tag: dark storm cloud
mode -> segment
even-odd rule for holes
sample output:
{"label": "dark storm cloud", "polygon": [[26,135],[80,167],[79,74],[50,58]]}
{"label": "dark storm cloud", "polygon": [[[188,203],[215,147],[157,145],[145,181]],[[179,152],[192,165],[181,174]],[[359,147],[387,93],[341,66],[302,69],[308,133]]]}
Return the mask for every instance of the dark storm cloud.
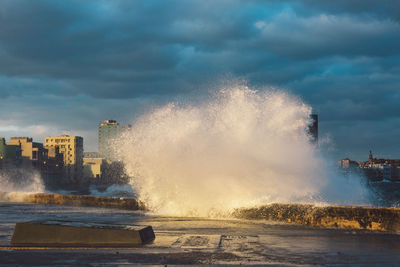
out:
{"label": "dark storm cloud", "polygon": [[[8,99],[7,105],[0,106],[2,125],[10,124],[20,129],[25,124],[38,124],[54,129],[74,129],[94,135],[95,126],[90,126],[93,120],[97,122],[111,116],[128,120],[146,105],[165,102],[183,95],[201,91],[208,93],[207,85],[228,73],[233,76],[247,79],[249,84],[259,87],[269,85],[281,87],[298,95],[320,113],[321,123],[341,148],[352,143],[344,139],[335,123],[355,123],[358,127],[348,127],[346,133],[356,137],[360,129],[371,131],[370,138],[387,149],[377,132],[374,122],[382,128],[391,129],[384,121],[396,122],[400,117],[400,66],[400,2],[363,0],[347,1],[288,0],[284,1],[213,1],[209,0],[187,1],[119,1],[0,0],[0,92],[3,99]],[[359,157],[361,148],[354,146],[354,156]],[[13,112],[3,112],[17,106],[24,106]],[[56,117],[60,108],[70,111]]]}
{"label": "dark storm cloud", "polygon": [[363,18],[354,18],[346,16],[341,17],[330,15],[319,15],[306,18],[298,17],[293,11],[281,13],[272,22],[266,21],[260,21],[256,24],[261,32],[261,36],[259,45],[266,47],[278,55],[296,59],[305,59],[339,55],[346,56],[388,56],[397,54],[400,43],[400,24],[390,21],[382,21],[371,19],[367,20]]}
{"label": "dark storm cloud", "polygon": [[[317,10],[324,12],[328,12],[334,14],[345,14],[360,15],[376,17],[380,17],[384,19],[399,20],[400,18],[400,6],[398,0],[386,0],[382,1],[368,0],[354,0],[350,1],[344,0],[327,1],[311,0],[302,0],[302,4],[310,9]],[[298,1],[290,1],[294,4]]]}

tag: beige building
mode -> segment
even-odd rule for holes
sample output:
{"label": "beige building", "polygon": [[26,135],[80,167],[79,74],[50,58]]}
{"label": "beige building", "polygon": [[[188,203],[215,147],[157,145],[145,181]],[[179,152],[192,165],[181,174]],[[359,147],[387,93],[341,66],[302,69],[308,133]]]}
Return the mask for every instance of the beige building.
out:
{"label": "beige building", "polygon": [[125,184],[129,181],[129,177],[125,174],[124,165],[120,162],[115,162],[106,159],[102,157],[99,153],[95,152],[85,152],[83,160],[84,162],[83,170],[85,178],[92,183],[100,185]]}
{"label": "beige building", "polygon": [[101,158],[85,158],[87,157],[83,158],[83,171],[84,177],[89,178],[94,178],[98,179],[102,177],[102,168],[106,163],[105,159]]}
{"label": "beige building", "polygon": [[7,142],[7,145],[21,146],[21,156],[23,160],[23,164],[31,164],[31,163],[35,166],[39,167],[43,163],[47,156],[47,152],[44,148],[42,143],[33,142],[32,138],[28,137],[11,137],[9,142]]}
{"label": "beige building", "polygon": [[59,153],[63,154],[63,158],[65,173],[68,178],[73,179],[77,181],[82,178],[83,166],[83,138],[79,136],[73,136],[64,135],[60,136],[55,136],[45,137],[45,146],[50,152],[53,147],[58,147]]}

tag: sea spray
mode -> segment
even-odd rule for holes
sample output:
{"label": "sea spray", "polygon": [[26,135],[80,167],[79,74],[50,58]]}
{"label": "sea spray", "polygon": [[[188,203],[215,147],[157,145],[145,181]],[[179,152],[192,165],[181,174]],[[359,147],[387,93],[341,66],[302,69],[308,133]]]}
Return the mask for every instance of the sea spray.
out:
{"label": "sea spray", "polygon": [[252,90],[244,85],[235,85],[222,88],[203,103],[192,104],[182,103],[170,103],[143,116],[135,121],[130,131],[117,141],[118,153],[124,162],[126,170],[139,197],[151,210],[160,214],[183,216],[218,216],[229,213],[236,208],[276,202],[297,202],[318,203],[325,202],[341,204],[351,200],[353,204],[364,204],[364,190],[359,182],[339,176],[328,166],[315,145],[311,144],[307,130],[311,108],[293,95],[278,90],[268,89],[260,91]]}
{"label": "sea spray", "polygon": [[136,197],[135,191],[134,190],[130,184],[121,185],[117,184],[113,184],[102,190],[98,190],[98,188],[94,185],[89,186],[90,195],[98,196],[111,197]]}
{"label": "sea spray", "polygon": [[45,187],[40,174],[37,170],[27,169],[14,168],[16,169],[1,170],[0,175],[0,192],[7,192],[36,193],[45,192]]}

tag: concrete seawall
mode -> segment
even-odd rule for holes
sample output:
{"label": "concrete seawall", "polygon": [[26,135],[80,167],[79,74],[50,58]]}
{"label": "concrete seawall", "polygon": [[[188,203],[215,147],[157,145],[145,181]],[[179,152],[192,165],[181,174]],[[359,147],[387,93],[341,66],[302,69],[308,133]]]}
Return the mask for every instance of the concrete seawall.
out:
{"label": "concrete seawall", "polygon": [[[265,220],[299,224],[310,226],[336,228],[362,229],[365,230],[394,232],[400,233],[400,208],[394,208],[367,207],[355,206],[317,206],[309,204],[272,204],[253,208],[246,208],[238,209],[232,213],[233,217],[242,219]],[[95,196],[68,195],[39,193],[30,194],[26,193],[0,193],[0,201],[19,202],[42,204],[106,208],[110,208],[130,210],[145,210],[145,204],[132,198],[103,197]]]}
{"label": "concrete seawall", "polygon": [[341,228],[360,229],[378,231],[400,232],[400,209],[396,208],[365,207],[357,206],[316,206],[308,204],[272,204],[255,208],[241,209],[236,210],[233,214],[235,218],[254,219],[258,219],[284,222],[300,224],[311,226],[335,228]]}
{"label": "concrete seawall", "polygon": [[132,198],[106,197],[95,196],[77,195],[63,195],[59,194],[37,193],[30,194],[28,193],[0,193],[0,200],[12,202],[20,202],[42,204],[62,205],[71,206],[93,207],[106,208],[110,208],[132,210],[144,210],[145,208],[144,204],[137,200]]}

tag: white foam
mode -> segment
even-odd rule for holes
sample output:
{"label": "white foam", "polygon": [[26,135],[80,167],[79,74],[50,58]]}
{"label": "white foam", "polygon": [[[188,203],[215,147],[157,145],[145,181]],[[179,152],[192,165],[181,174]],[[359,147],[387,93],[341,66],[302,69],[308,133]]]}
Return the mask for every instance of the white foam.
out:
{"label": "white foam", "polygon": [[243,85],[234,85],[220,90],[201,104],[170,103],[143,116],[134,122],[131,131],[127,132],[118,142],[119,156],[124,161],[127,173],[132,177],[131,182],[139,197],[152,211],[163,214],[189,216],[212,216],[228,213],[235,208],[275,202],[293,202],[332,203],[343,204],[347,201],[356,204],[365,204],[364,195],[365,191],[358,178],[354,179],[345,178],[333,172],[316,147],[309,142],[309,137],[306,130],[310,120],[311,107],[288,93],[271,89],[260,91],[252,90]]}

